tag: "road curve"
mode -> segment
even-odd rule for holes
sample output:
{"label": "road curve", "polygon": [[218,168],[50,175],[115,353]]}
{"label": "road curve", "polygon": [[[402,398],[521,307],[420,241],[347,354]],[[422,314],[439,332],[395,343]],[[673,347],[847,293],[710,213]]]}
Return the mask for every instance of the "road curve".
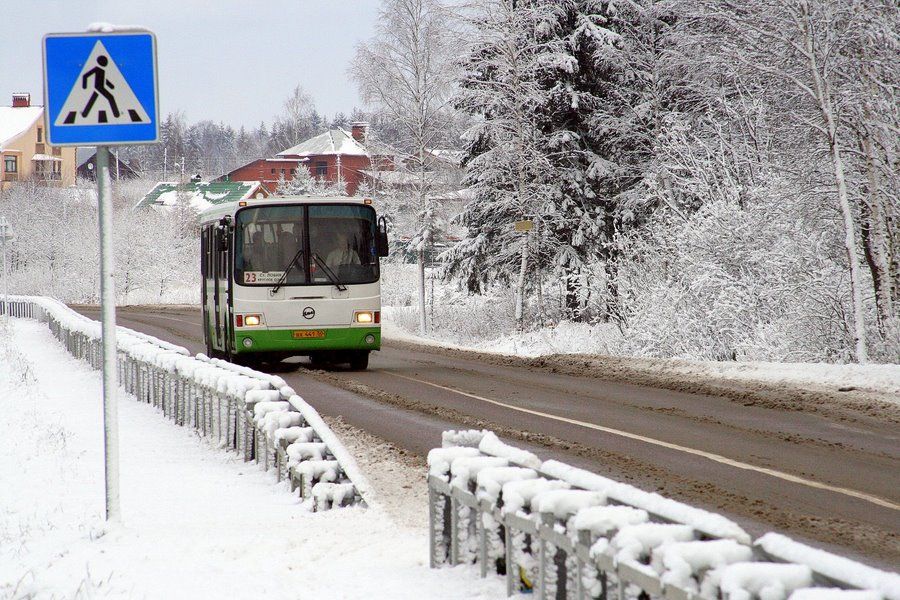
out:
{"label": "road curve", "polygon": [[[368,372],[308,370],[306,360],[278,372],[323,414],[337,417],[419,455],[440,444],[440,432],[447,428],[486,427],[544,457],[554,457],[732,517],[755,535],[774,528],[876,565],[894,568],[900,563],[900,438],[896,422],[861,413],[845,419],[826,413],[778,409],[767,403],[742,402],[740,397],[690,393],[561,372],[523,361],[388,341],[381,352],[373,353]],[[203,352],[199,310],[192,307],[120,307],[117,323],[184,346],[194,352]],[[97,319],[97,307],[76,306],[83,314]]]}

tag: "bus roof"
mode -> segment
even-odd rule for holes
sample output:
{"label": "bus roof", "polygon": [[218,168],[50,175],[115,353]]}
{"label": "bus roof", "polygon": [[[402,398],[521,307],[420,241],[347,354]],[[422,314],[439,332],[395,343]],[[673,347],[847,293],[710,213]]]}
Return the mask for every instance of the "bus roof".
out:
{"label": "bus roof", "polygon": [[249,206],[266,206],[288,204],[348,204],[371,205],[373,201],[369,198],[344,196],[285,196],[240,200],[212,206],[199,214],[199,220],[201,224],[216,221],[227,215],[234,215],[237,210]]}

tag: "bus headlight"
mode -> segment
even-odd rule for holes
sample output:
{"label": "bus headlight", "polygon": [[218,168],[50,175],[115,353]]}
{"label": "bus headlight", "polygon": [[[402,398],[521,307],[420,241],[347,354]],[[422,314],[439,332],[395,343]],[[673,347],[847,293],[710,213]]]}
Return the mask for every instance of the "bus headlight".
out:
{"label": "bus headlight", "polygon": [[373,323],[375,320],[373,311],[358,311],[354,313],[354,321],[358,323],[369,324]]}
{"label": "bus headlight", "polygon": [[243,338],[242,343],[245,348],[250,348],[253,344],[253,340],[250,338]]}
{"label": "bus headlight", "polygon": [[375,336],[371,334],[367,334],[364,339],[367,344],[371,345],[375,343]]}
{"label": "bus headlight", "polygon": [[246,326],[256,326],[260,325],[261,321],[261,315],[251,314],[253,315],[246,315],[244,318],[244,322]]}

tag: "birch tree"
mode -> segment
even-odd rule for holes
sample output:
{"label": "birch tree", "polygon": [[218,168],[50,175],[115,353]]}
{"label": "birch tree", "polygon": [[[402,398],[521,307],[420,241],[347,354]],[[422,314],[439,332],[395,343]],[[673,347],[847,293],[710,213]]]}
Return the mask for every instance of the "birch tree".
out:
{"label": "birch tree", "polygon": [[849,143],[848,134],[843,122],[846,98],[840,76],[848,67],[844,51],[862,23],[861,14],[853,9],[860,2],[836,2],[832,0],[783,0],[740,1],[727,0],[708,5],[710,13],[728,29],[732,49],[731,56],[744,65],[785,83],[797,92],[799,104],[784,115],[813,133],[830,160],[834,196],[843,220],[844,245],[848,261],[853,311],[853,326],[856,360],[864,364],[868,359],[868,338],[856,221],[849,192],[846,154]]}
{"label": "birch tree", "polygon": [[426,336],[425,267],[426,250],[434,243],[438,220],[432,195],[436,191],[429,173],[429,151],[444,140],[449,126],[449,99],[454,78],[452,29],[449,14],[440,0],[383,0],[376,25],[376,34],[370,41],[358,45],[350,72],[365,102],[389,116],[399,129],[398,146],[409,155],[407,160],[395,167],[410,174],[412,192],[417,208],[419,224],[410,244],[416,253],[418,266],[419,334]]}

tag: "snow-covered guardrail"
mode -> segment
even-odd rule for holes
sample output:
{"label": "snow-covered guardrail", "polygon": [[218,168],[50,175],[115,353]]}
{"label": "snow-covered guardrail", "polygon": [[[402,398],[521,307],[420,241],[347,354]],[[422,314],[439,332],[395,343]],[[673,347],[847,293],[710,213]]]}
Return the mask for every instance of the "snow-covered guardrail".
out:
{"label": "snow-covered guardrail", "polygon": [[[140,401],[151,403],[179,425],[192,427],[204,436],[241,455],[245,461],[255,460],[267,469],[275,468],[279,480],[289,479],[292,491],[300,489],[301,498],[310,500],[313,511],[354,504],[369,505],[373,500],[370,486],[353,459],[314,408],[307,403],[281,378],[200,354],[192,357],[187,349],[120,326],[117,333],[118,356],[117,373],[119,384]],[[71,354],[99,370],[102,365],[101,324],[77,313],[58,301],[43,297],[11,296],[8,303],[0,302],[0,314],[43,321]]]}
{"label": "snow-covered guardrail", "polygon": [[489,431],[446,431],[441,447],[430,451],[428,461],[430,565],[480,564],[482,578],[490,573],[505,574],[508,596],[532,589],[540,599],[691,599],[900,600],[900,575],[882,571],[799,543],[777,533],[768,533],[754,542],[742,528],[724,517],[553,460],[541,461],[536,455],[503,443]]}

